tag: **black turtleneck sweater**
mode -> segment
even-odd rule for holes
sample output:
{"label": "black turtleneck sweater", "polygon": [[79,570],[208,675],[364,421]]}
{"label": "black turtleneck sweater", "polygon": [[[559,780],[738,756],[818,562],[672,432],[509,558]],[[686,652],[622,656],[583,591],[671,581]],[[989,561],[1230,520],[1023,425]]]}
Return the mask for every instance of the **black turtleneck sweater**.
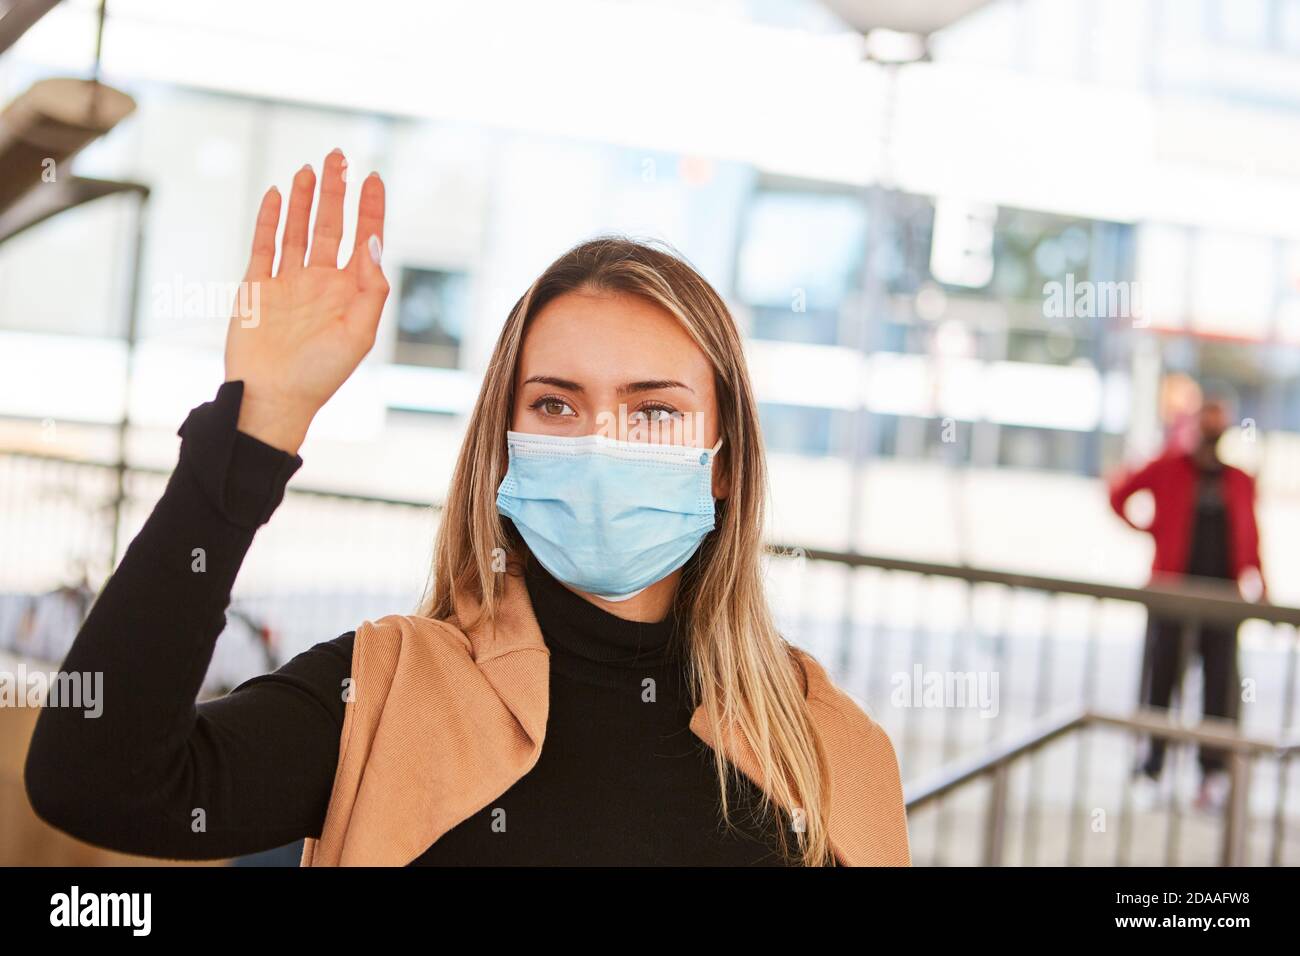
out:
{"label": "black turtleneck sweater", "polygon": [[[126,852],[175,859],[219,859],[280,847],[320,833],[333,784],[355,632],[314,645],[272,673],[248,680],[222,698],[196,703],[239,569],[257,528],[271,517],[301,460],[236,430],[242,383],[224,383],[214,400],[194,409],[181,427],[181,457],[159,502],[97,599],[60,670],[103,675],[103,713],[94,719],[71,707],[43,707],[25,765],[28,795],[41,818],[85,841]],[[658,624],[629,622],[590,604],[529,560],[526,583],[551,660],[550,705],[545,739],[537,765],[503,794],[438,839],[411,865],[781,865],[775,827],[790,825],[785,814],[758,816],[759,790],[748,779],[732,773],[727,790],[732,827],[723,825],[712,751],[688,729],[693,710],[678,641],[683,623],[674,613]],[[195,549],[203,549],[203,570],[197,570]]]}
{"label": "black turtleneck sweater", "polygon": [[551,657],[550,704],[545,741],[537,765],[501,796],[443,836],[417,862],[423,864],[580,864],[776,865],[775,834],[753,824],[759,793],[749,782],[729,788],[729,805],[735,830],[727,834],[720,823],[718,782],[711,751],[688,727],[692,712],[682,660],[673,638],[673,617],[656,624],[640,624],[619,618],[578,597],[531,560],[527,577],[528,590]]}

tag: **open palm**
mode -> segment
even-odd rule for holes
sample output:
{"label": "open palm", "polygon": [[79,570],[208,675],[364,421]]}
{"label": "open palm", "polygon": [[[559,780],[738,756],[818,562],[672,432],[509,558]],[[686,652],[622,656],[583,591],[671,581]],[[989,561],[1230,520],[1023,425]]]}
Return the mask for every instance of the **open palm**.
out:
{"label": "open palm", "polygon": [[281,198],[274,186],[265,193],[258,213],[248,269],[228,330],[225,355],[226,381],[244,381],[239,429],[286,450],[296,451],[312,418],[355,369],[373,345],[389,286],[379,265],[385,209],[383,181],[373,172],[362,183],[354,246],[346,266],[337,265],[342,237],[346,163],[340,150],[327,155],[322,170],[320,196],[308,246],[315,177],[310,166],[304,166],[293,179],[277,272],[273,275]]}

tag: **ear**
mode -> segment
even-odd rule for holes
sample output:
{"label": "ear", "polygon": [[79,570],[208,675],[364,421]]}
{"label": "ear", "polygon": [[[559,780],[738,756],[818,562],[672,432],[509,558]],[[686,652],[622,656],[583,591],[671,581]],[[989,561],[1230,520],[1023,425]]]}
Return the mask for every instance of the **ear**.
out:
{"label": "ear", "polygon": [[712,494],[715,499],[725,499],[729,496],[731,485],[730,455],[726,443],[714,458],[712,472]]}

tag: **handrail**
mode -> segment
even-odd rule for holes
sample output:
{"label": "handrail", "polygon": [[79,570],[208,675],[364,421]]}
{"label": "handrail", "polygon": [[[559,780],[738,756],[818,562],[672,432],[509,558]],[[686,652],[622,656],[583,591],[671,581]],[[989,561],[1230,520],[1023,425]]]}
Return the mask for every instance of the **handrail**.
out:
{"label": "handrail", "polygon": [[6,4],[4,15],[0,19],[0,52],[5,51],[20,39],[33,25],[58,4],[61,0],[24,0],[24,2]]}
{"label": "handrail", "polygon": [[[1232,625],[1250,619],[1300,627],[1300,608],[1263,602],[1244,601],[1234,584],[1210,578],[1172,579],[1138,587],[1087,582],[963,565],[956,565],[863,553],[773,543],[766,546],[769,554],[841,564],[853,568],[871,568],[962,580],[972,584],[983,583],[1141,604],[1162,617],[1194,622],[1211,621]],[[316,498],[424,509],[441,510],[442,502],[377,496],[294,485],[288,493]],[[114,463],[26,449],[0,450],[0,458],[6,457],[110,469],[119,467]],[[171,469],[153,466],[129,465],[127,471],[166,477]]]}
{"label": "handrail", "polygon": [[1220,749],[1231,750],[1253,756],[1278,756],[1296,748],[1296,743],[1248,736],[1241,733],[1232,721],[1216,717],[1204,717],[1195,725],[1177,723],[1164,712],[1138,708],[1133,714],[1127,716],[1099,710],[1089,710],[1086,715],[1086,722],[1134,730],[1183,743],[1205,744]]}
{"label": "handrail", "polygon": [[[1015,760],[1034,753],[1052,741],[1097,724],[1141,732],[1184,743],[1206,744],[1233,752],[1228,764],[1231,787],[1224,815],[1222,866],[1238,866],[1246,864],[1250,778],[1249,757],[1267,755],[1279,758],[1284,765],[1300,746],[1300,740],[1280,741],[1250,737],[1237,732],[1232,721],[1208,717],[1195,726],[1177,724],[1165,713],[1141,709],[1128,716],[1094,710],[1084,710],[1050,717],[1012,741],[996,746],[991,752],[935,774],[927,781],[905,788],[905,804],[908,814],[938,800],[962,785],[986,775],[993,776],[983,837],[983,863],[987,866],[1001,866],[1007,827],[1007,804],[1010,791],[1010,766]],[[1280,813],[1274,825],[1274,862],[1278,864],[1283,823]]]}
{"label": "handrail", "polygon": [[1204,718],[1199,725],[1179,724],[1157,711],[1137,710],[1129,717],[1099,710],[1082,709],[1050,717],[1007,743],[999,744],[986,754],[958,762],[956,768],[939,771],[923,783],[906,788],[905,802],[909,812],[936,800],[957,787],[1037,750],[1063,735],[1098,724],[1132,730],[1184,743],[1201,743],[1254,756],[1265,755],[1286,757],[1300,748],[1300,741],[1283,742],[1245,736],[1235,731],[1233,722],[1219,718]]}
{"label": "handrail", "polygon": [[[372,504],[439,511],[444,507],[441,502],[408,498],[388,497],[360,493],[293,485],[287,491],[293,495],[366,504]],[[0,449],[0,458],[15,458],[101,469],[112,472],[117,470],[118,466],[115,462],[23,449]],[[165,478],[172,473],[173,468],[148,465],[131,464],[126,467],[126,472]]]}
{"label": "handrail", "polygon": [[1055,739],[1082,726],[1086,718],[1086,711],[1076,711],[1044,719],[1035,728],[1021,734],[1009,742],[999,744],[986,754],[957,762],[953,768],[938,771],[928,781],[905,788],[905,802],[908,812],[924,806],[958,787],[1022,756],[1033,752]]}
{"label": "handrail", "polygon": [[998,584],[1006,587],[1066,593],[1096,598],[1141,603],[1162,616],[1193,621],[1211,620],[1223,623],[1237,623],[1249,619],[1300,626],[1300,608],[1263,602],[1250,602],[1242,599],[1235,585],[1214,578],[1193,578],[1190,584],[1171,579],[1139,588],[1081,581],[975,567],[914,560],[871,554],[776,544],[769,547],[774,554],[859,567],[960,579],[970,583]]}

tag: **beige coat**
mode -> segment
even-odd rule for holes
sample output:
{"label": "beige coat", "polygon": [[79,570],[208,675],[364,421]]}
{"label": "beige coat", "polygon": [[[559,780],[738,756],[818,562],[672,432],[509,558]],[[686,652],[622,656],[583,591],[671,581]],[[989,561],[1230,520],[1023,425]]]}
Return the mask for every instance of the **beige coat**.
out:
{"label": "beige coat", "polygon": [[[548,714],[549,656],[522,577],[509,575],[495,623],[463,631],[450,622],[394,614],[362,625],[356,630],[351,671],[351,696],[346,705],[336,778],[320,838],[306,840],[302,866],[367,865],[404,867],[444,834],[501,795],[536,764],[544,742]],[[844,866],[910,865],[909,842],[898,763],[888,735],[853,700],[832,684],[820,663],[801,650],[806,697],[831,765],[830,842],[837,858]],[[724,754],[752,780],[761,785],[754,756],[740,734],[731,733]],[[690,728],[709,746],[715,747],[701,706],[693,716]],[[474,602],[462,602],[460,619],[473,620]]]}

